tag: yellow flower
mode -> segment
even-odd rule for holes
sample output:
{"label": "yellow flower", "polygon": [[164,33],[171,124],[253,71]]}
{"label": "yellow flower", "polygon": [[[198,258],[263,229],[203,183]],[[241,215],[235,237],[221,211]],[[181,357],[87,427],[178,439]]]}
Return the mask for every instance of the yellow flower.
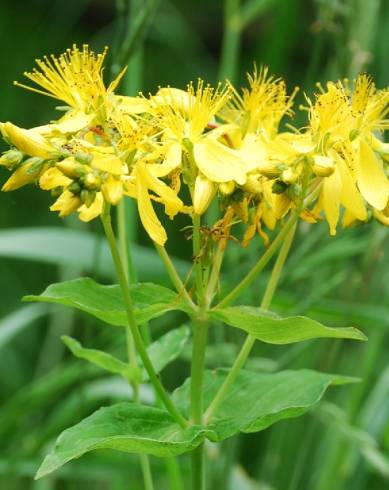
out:
{"label": "yellow flower", "polygon": [[199,80],[196,88],[190,83],[186,92],[168,88],[162,89],[154,100],[151,112],[155,115],[159,125],[165,132],[165,142],[166,154],[162,165],[172,170],[181,164],[183,153],[193,160],[199,171],[208,179],[217,183],[233,181],[243,185],[246,178],[246,170],[243,165],[238,152],[219,140],[228,132],[227,126],[217,127],[206,132],[205,130],[214,127],[214,117],[228,101],[231,95],[231,89],[218,87],[214,89],[208,85],[204,86],[203,80]]}
{"label": "yellow flower", "polygon": [[247,133],[256,133],[264,131],[269,135],[273,136],[277,133],[279,124],[282,118],[286,115],[292,115],[292,110],[293,100],[297,90],[296,88],[290,97],[287,95],[285,83],[282,79],[269,76],[267,67],[262,67],[259,71],[254,67],[253,75],[247,74],[249,88],[242,88],[242,95],[231,85],[234,96],[220,114],[222,118],[232,124],[240,126],[242,130],[243,136]]}
{"label": "yellow flower", "polygon": [[27,89],[63,101],[73,109],[88,114],[97,110],[102,103],[102,99],[116,88],[122,76],[123,71],[106,90],[102,77],[102,66],[107,53],[108,47],[102,53],[96,54],[89,49],[88,45],[83,45],[81,50],[74,44],[71,50],[69,49],[58,57],[53,56],[36,60],[38,67],[31,72],[24,72],[25,76],[41,88],[32,87],[16,82],[14,84]]}
{"label": "yellow flower", "polygon": [[[389,91],[378,91],[369,77],[361,74],[354,83],[352,91],[346,82],[328,83],[326,92],[323,87],[314,104],[309,101],[309,111],[310,125],[307,132],[316,148],[311,154],[313,161],[313,171],[318,175],[324,177],[321,195],[315,209],[323,209],[330,227],[330,233],[335,235],[340,213],[340,206],[345,207],[344,225],[350,224],[357,219],[363,221],[367,219],[366,203],[370,205],[377,211],[382,211],[388,203],[389,195],[389,182],[383,168],[383,163],[379,153],[380,144],[373,132],[380,131],[389,125],[385,117],[389,109]],[[329,174],[325,176],[327,170],[322,168],[324,162]]]}

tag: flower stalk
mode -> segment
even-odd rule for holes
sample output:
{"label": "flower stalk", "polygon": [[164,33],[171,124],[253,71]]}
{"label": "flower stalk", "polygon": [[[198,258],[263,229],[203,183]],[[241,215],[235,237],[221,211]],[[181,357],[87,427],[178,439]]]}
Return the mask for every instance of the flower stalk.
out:
{"label": "flower stalk", "polygon": [[101,217],[102,223],[108,241],[122,293],[128,320],[128,327],[133,337],[136,348],[142,360],[144,366],[149,376],[151,382],[158,396],[167,410],[176,422],[184,429],[188,424],[187,422],[177,409],[173,403],[165,389],[161,383],[154,369],[146,349],[135,318],[132,298],[125,273],[117,246],[116,241],[112,227],[111,218],[109,207],[107,207]]}

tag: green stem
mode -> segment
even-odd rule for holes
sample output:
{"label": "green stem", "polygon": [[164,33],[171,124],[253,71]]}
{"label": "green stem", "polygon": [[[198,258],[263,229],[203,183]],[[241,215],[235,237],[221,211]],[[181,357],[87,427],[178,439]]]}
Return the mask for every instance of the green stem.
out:
{"label": "green stem", "polygon": [[178,411],[160,381],[154,369],[146,349],[135,318],[132,298],[121,259],[117,246],[112,226],[109,208],[104,210],[101,216],[103,226],[108,241],[115,266],[119,282],[122,292],[128,320],[128,324],[137,350],[157,394],[167,410],[180,426],[184,428],[189,424]]}
{"label": "green stem", "polygon": [[201,223],[201,219],[200,215],[194,214],[192,218],[193,224],[193,255],[195,275],[196,293],[199,306],[202,305],[204,301],[204,295],[203,272],[202,268],[201,245],[201,236],[200,231]]}
{"label": "green stem", "polygon": [[205,295],[205,299],[207,306],[210,306],[219,280],[220,271],[223,259],[226,244],[223,238],[219,243],[218,247],[215,254],[213,258],[213,265],[206,290]]}
{"label": "green stem", "polygon": [[166,465],[169,477],[170,486],[170,490],[184,490],[184,486],[179,466],[176,457],[169,457],[165,459]]}
{"label": "green stem", "polygon": [[[224,399],[230,388],[238,376],[240,371],[247,359],[256,340],[253,336],[248,335],[231,369],[207,410],[205,416],[205,423],[208,423],[219,406]],[[271,276],[268,283],[260,306],[264,309],[268,309],[271,303],[272,299],[280,278],[283,267],[292,243],[296,228],[296,224],[294,222],[289,229],[275,264],[273,268]]]}
{"label": "green stem", "polygon": [[250,271],[236,287],[225,297],[220,302],[215,308],[225,307],[229,305],[245,290],[250,286],[257,276],[265,267],[281,245],[297,221],[300,213],[300,207],[290,217],[285,225],[266,251]]}
{"label": "green stem", "polygon": [[195,310],[196,306],[192,300],[175,267],[171,259],[166,250],[163,246],[159,245],[155,242],[154,243],[155,247],[168,273],[170,279],[175,288],[179,295],[181,295],[192,309]]}
{"label": "green stem", "polygon": [[192,473],[192,490],[205,490],[205,469],[204,462],[205,464],[204,457],[204,443],[192,451],[191,455]]}
{"label": "green stem", "polygon": [[[205,354],[207,338],[208,326],[205,310],[205,302],[201,250],[201,218],[197,215],[193,215],[193,252],[195,264],[195,274],[196,292],[199,306],[197,316],[194,325],[193,349],[192,356],[191,373],[190,396],[191,418],[194,424],[202,424],[203,416],[203,382],[205,362]],[[192,490],[203,490],[205,485],[204,466],[204,445],[202,444],[192,452]]]}

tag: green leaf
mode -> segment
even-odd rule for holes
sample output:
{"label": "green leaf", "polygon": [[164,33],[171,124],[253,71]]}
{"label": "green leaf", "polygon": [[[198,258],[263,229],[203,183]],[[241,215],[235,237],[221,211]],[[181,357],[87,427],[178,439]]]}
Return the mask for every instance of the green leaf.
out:
{"label": "green leaf", "polygon": [[[22,298],[27,301],[33,301],[55,303],[73,307],[88,313],[112,325],[121,326],[127,326],[127,317],[119,285],[102,286],[89,278],[80,278],[74,280],[53,284],[47,287],[41,295],[30,295]],[[135,307],[135,315],[139,323],[144,323],[169,311],[176,310],[186,311],[186,303],[173,291],[165,287],[150,283],[137,283],[130,286],[131,292]]]}
{"label": "green leaf", "polygon": [[76,425],[64,431],[57,440],[54,450],[46,457],[38,471],[36,478],[40,478],[52,472],[71,460],[77,458],[90,451],[98,449],[113,449],[131,453],[144,453],[162,457],[178,455],[191,450],[199,445],[204,439],[207,431],[204,427],[193,425],[185,429],[181,428],[165,410],[134,403],[125,402],[108,407],[103,407]]}
{"label": "green leaf", "polygon": [[[86,360],[95,365],[109,372],[123,376],[127,380],[147,381],[149,378],[147,371],[143,368],[141,370],[135,369],[112,355],[101,350],[85,348],[76,340],[68,336],[62,336],[61,339],[76,357]],[[155,370],[158,374],[165,367],[179,356],[183,349],[190,335],[190,330],[187,326],[183,326],[167,333],[151,344],[147,349],[151,361]],[[142,367],[142,361],[138,357],[138,365]]]}
{"label": "green leaf", "polygon": [[[239,432],[247,433],[260,431],[283,419],[301,416],[318,403],[330,385],[343,384],[356,381],[354,378],[322,373],[310,370],[290,370],[269,374],[261,374],[244,370],[240,374],[214,415],[208,428],[212,430],[207,437],[217,442],[232,436]],[[208,407],[225,378],[227,370],[206,371],[204,381],[204,405]],[[189,404],[190,380],[187,380],[181,387],[176,390],[173,396],[174,401],[183,413],[189,413]]]}
{"label": "green leaf", "polygon": [[139,370],[136,370],[128,365],[128,364],[105,352],[100,350],[84,348],[79,342],[71,337],[65,335],[61,337],[62,340],[75,356],[88,361],[93,364],[98,366],[107,371],[115,374],[119,374],[127,379],[131,380],[139,378]]}
{"label": "green leaf", "polygon": [[234,306],[236,307],[219,308],[209,312],[210,316],[215,320],[219,320],[231,326],[242,329],[257,339],[264,342],[274,344],[287,344],[317,338],[338,338],[360,340],[366,340],[366,336],[357,329],[352,327],[340,328],[329,328],[314,320],[307,317],[299,316],[280,318],[275,314],[259,308],[246,306]]}

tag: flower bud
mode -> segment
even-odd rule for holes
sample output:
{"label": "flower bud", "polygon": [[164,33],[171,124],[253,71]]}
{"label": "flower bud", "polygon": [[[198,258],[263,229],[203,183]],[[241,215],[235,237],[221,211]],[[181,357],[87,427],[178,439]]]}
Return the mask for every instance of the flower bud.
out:
{"label": "flower bud", "polygon": [[87,173],[82,179],[82,181],[85,187],[89,190],[96,190],[100,188],[101,184],[101,179],[99,176],[92,173]]}
{"label": "flower bud", "polygon": [[334,172],[334,168],[335,168],[333,159],[329,157],[321,155],[315,155],[313,158],[313,170],[316,175],[320,177],[326,177],[330,175]]}
{"label": "flower bud", "polygon": [[244,187],[244,190],[248,192],[253,194],[257,194],[259,193],[261,189],[259,181],[259,177],[258,173],[257,175],[248,175],[247,178],[246,182],[243,187]]}
{"label": "flower bud", "polygon": [[282,172],[281,177],[282,181],[283,181],[288,184],[293,183],[296,181],[299,175],[295,168],[291,167],[288,167],[287,169]]}
{"label": "flower bud", "polygon": [[0,164],[1,166],[5,166],[6,168],[11,169],[15,166],[16,166],[22,161],[23,157],[23,153],[18,150],[10,150],[6,152],[5,152],[0,159]]}
{"label": "flower bud", "polygon": [[79,195],[81,193],[82,189],[79,182],[75,181],[73,181],[68,187],[68,189],[71,193],[75,195]]}
{"label": "flower bud", "polygon": [[83,189],[80,194],[80,198],[81,200],[86,206],[88,208],[92,205],[94,201],[96,196],[96,192],[91,190]]}
{"label": "flower bud", "polygon": [[193,200],[194,212],[200,215],[206,211],[215,195],[216,191],[216,187],[215,184],[205,177],[200,174],[196,177],[195,184]]}
{"label": "flower bud", "polygon": [[41,134],[32,129],[28,130],[14,125],[9,122],[4,123],[0,123],[0,130],[3,135],[12,145],[16,146],[19,150],[28,155],[38,157],[45,159],[51,158],[55,152],[53,148]]}
{"label": "flower bud", "polygon": [[236,187],[234,182],[232,181],[228,182],[224,182],[219,184],[219,190],[221,193],[222,194],[227,196],[232,194],[234,191]]}
{"label": "flower bud", "polygon": [[17,169],[6,182],[2,187],[2,191],[10,191],[18,189],[32,182],[38,178],[41,172],[43,163],[42,159],[33,157],[27,160],[20,166]]}
{"label": "flower bud", "polygon": [[77,152],[74,157],[76,161],[82,164],[86,165],[90,164],[93,158],[93,156],[87,153],[81,152]]}
{"label": "flower bud", "polygon": [[59,168],[63,174],[70,178],[76,178],[86,174],[88,170],[87,167],[78,163],[71,157],[61,161],[56,164],[57,168]]}

